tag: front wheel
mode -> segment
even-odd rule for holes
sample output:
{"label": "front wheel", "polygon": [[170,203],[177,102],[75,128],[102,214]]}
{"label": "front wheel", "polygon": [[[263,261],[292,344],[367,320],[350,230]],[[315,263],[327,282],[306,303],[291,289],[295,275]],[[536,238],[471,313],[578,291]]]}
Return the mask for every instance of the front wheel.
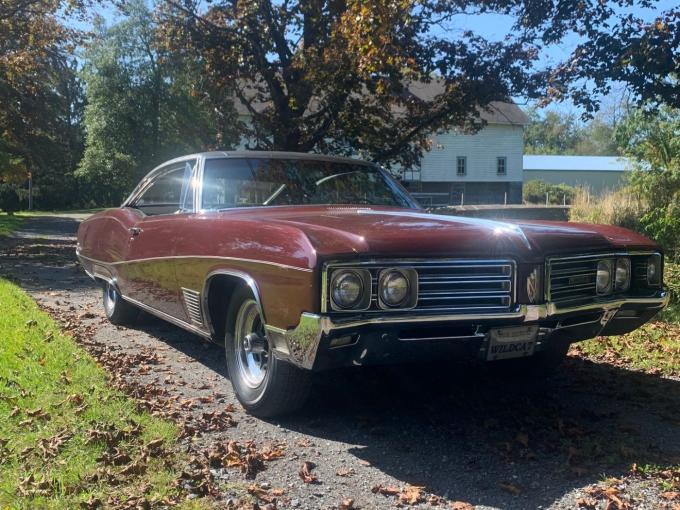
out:
{"label": "front wheel", "polygon": [[106,316],[111,323],[118,325],[124,325],[129,324],[135,321],[139,314],[139,310],[133,305],[125,301],[121,296],[115,286],[108,282],[105,282],[103,288],[103,305]]}
{"label": "front wheel", "polygon": [[302,406],[306,400],[310,389],[310,374],[276,357],[271,350],[258,305],[249,289],[243,287],[235,293],[228,311],[225,338],[225,349],[228,372],[237,398],[249,413],[262,417],[271,417],[291,412]]}

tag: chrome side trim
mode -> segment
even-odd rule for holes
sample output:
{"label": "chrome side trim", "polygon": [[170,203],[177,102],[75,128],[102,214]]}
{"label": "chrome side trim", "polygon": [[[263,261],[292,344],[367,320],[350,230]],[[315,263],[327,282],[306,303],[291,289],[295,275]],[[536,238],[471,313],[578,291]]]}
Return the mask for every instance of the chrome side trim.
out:
{"label": "chrome side trim", "polygon": [[[211,336],[215,335],[215,328],[210,318],[208,298],[209,294],[210,286],[214,277],[220,275],[224,275],[234,277],[243,281],[251,290],[255,298],[258,309],[267,330],[266,322],[266,318],[262,304],[261,297],[257,284],[253,278],[246,273],[240,271],[223,269],[219,269],[209,273],[206,277],[201,294],[202,296],[202,307],[204,311],[205,322],[210,332]],[[215,339],[219,341],[222,339]]]}
{"label": "chrome side trim", "polygon": [[132,298],[130,298],[121,294],[122,298],[145,311],[157,317],[173,324],[195,334],[207,339],[211,339],[211,334],[198,327],[181,320],[162,311],[156,309]]}
{"label": "chrome side trim", "polygon": [[196,326],[201,327],[205,326],[203,315],[203,308],[202,304],[201,293],[194,290],[182,287],[181,290],[187,315]]}
{"label": "chrome side trim", "polygon": [[76,255],[91,262],[103,265],[113,266],[154,261],[165,260],[199,259],[222,260],[270,265],[287,269],[296,270],[306,272],[313,272],[312,268],[304,268],[263,260],[232,257],[217,256],[195,255],[166,256],[160,257],[153,257],[112,262],[105,262],[82,255],[76,251]]}

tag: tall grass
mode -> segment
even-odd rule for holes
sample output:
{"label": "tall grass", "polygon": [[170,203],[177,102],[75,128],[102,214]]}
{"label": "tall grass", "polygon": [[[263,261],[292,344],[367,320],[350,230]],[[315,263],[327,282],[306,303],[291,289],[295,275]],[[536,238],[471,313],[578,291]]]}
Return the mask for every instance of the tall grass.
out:
{"label": "tall grass", "polygon": [[635,230],[641,230],[640,219],[648,210],[647,206],[642,200],[625,188],[601,196],[591,195],[588,189],[579,188],[574,197],[570,213],[570,221],[588,223],[611,224]]}

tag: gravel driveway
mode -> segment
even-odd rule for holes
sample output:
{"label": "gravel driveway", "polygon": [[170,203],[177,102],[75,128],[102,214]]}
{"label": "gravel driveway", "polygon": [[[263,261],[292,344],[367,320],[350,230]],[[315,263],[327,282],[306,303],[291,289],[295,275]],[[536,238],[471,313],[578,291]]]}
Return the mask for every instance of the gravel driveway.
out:
{"label": "gravel driveway", "polygon": [[[254,483],[264,493],[271,491],[278,495],[278,508],[336,508],[346,498],[354,499],[353,508],[389,508],[412,503],[415,508],[466,508],[453,502],[467,502],[479,508],[589,508],[603,508],[609,499],[591,487],[609,477],[606,487],[615,487],[620,499],[632,508],[661,508],[664,503],[657,481],[630,473],[631,465],[680,463],[680,381],[643,374],[572,357],[558,376],[547,382],[523,383],[497,379],[483,367],[435,366],[318,373],[316,389],[308,405],[294,417],[266,422],[243,414],[226,376],[221,348],[145,314],[135,330],[107,324],[101,309],[100,291],[77,266],[74,249],[78,217],[42,217],[29,220],[14,237],[5,241],[0,260],[1,275],[16,281],[63,324],[133,392],[142,393],[148,407],[180,423],[187,431],[181,447],[196,457],[209,456],[232,440],[270,454],[266,462],[251,469],[214,467],[209,475],[222,500],[252,497]],[[305,483],[298,473],[306,460],[312,462],[318,483]]]}

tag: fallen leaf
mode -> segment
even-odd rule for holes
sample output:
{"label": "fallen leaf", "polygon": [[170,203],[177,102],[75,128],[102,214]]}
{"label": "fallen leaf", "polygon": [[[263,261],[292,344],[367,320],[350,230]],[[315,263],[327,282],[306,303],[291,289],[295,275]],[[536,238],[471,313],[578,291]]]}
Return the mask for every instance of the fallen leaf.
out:
{"label": "fallen leaf", "polygon": [[355,510],[354,504],[354,500],[351,498],[346,498],[341,501],[341,502],[338,507],[338,510]]}
{"label": "fallen leaf", "polygon": [[317,466],[313,462],[305,461],[299,471],[299,475],[303,482],[308,484],[315,483],[319,483],[318,477],[310,472]]}
{"label": "fallen leaf", "polygon": [[424,502],[424,488],[415,486],[407,486],[400,491],[399,497],[399,501],[404,504],[413,505]]}
{"label": "fallen leaf", "polygon": [[520,494],[521,494],[521,489],[515,485],[510,483],[499,483],[500,487],[507,492],[511,494],[516,496]]}
{"label": "fallen leaf", "polygon": [[457,501],[449,503],[449,508],[452,510],[474,510],[474,505],[471,504],[466,502],[458,501]]}
{"label": "fallen leaf", "polygon": [[528,448],[529,444],[529,435],[523,432],[519,432],[516,436],[515,439],[516,441],[526,448]]}
{"label": "fallen leaf", "polygon": [[395,496],[400,493],[400,489],[396,487],[392,486],[388,486],[376,485],[371,489],[373,493],[377,493],[388,496]]}

